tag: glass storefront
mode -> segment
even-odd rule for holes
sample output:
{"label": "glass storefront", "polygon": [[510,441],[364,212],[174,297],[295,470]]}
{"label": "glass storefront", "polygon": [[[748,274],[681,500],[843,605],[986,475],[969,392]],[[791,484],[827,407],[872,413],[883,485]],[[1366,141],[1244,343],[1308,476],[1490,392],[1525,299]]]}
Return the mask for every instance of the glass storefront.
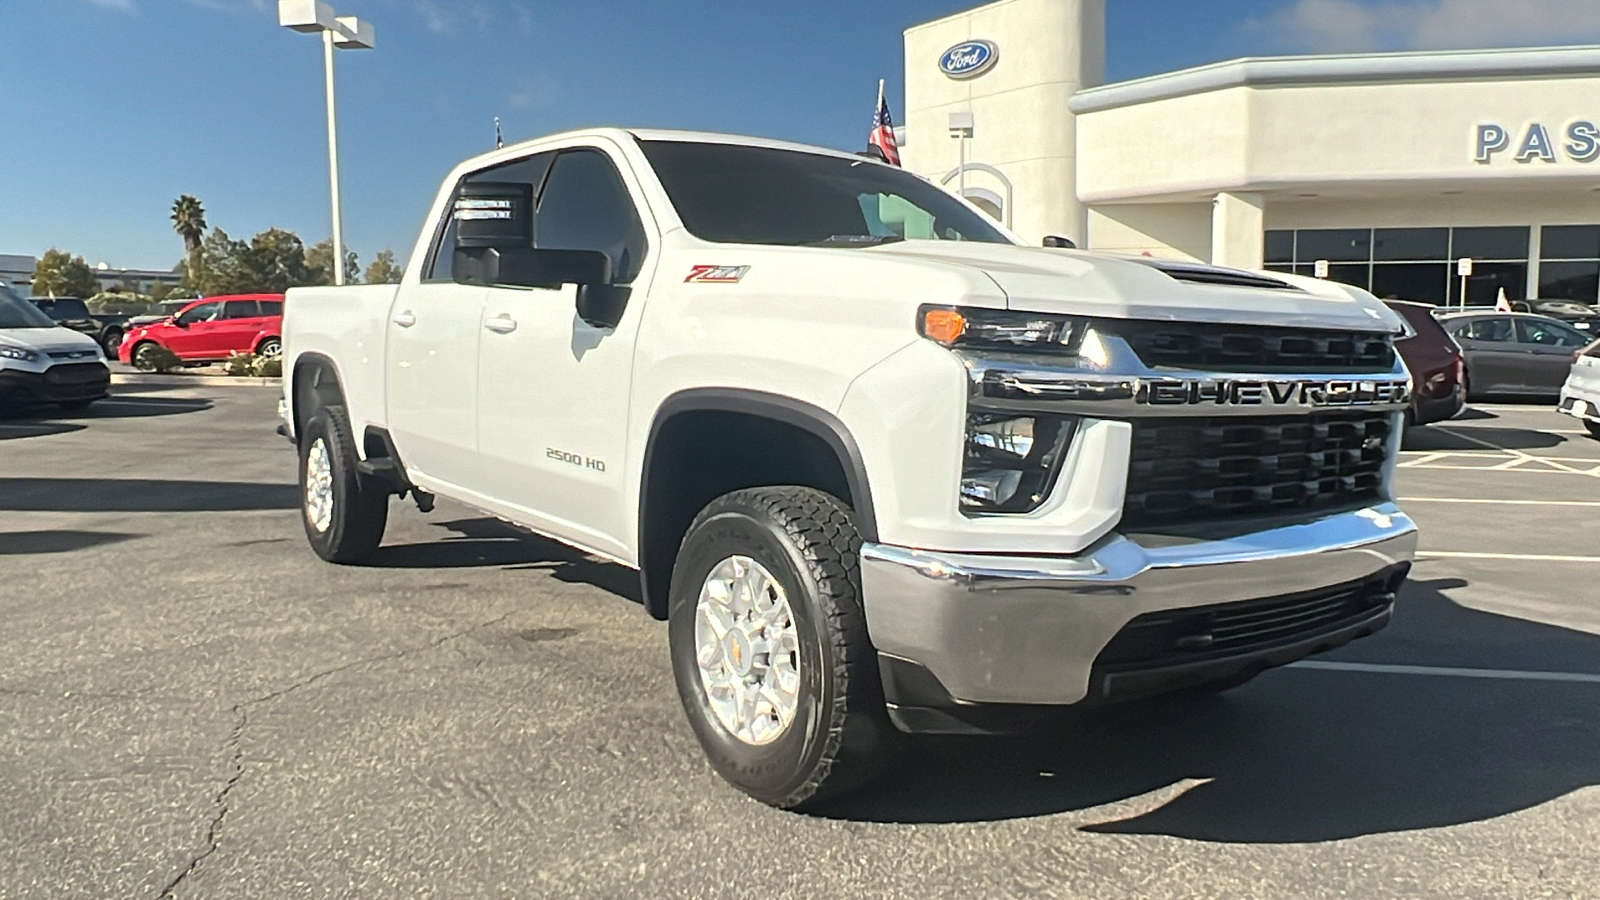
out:
{"label": "glass storefront", "polygon": [[[1366,288],[1377,295],[1437,304],[1460,303],[1461,280],[1455,276],[1457,258],[1466,257],[1474,259],[1474,273],[1467,281],[1467,306],[1493,306],[1502,287],[1511,301],[1527,298],[1530,227],[1437,227],[1381,229],[1311,229],[1268,231],[1265,236],[1266,269],[1313,276],[1316,262],[1327,260],[1330,279]],[[1596,230],[1592,264],[1600,286],[1600,230]]]}
{"label": "glass storefront", "polygon": [[1574,225],[1570,226],[1545,226],[1542,230],[1542,245],[1538,297],[1542,299],[1565,299],[1593,305],[1600,299],[1600,225]]}

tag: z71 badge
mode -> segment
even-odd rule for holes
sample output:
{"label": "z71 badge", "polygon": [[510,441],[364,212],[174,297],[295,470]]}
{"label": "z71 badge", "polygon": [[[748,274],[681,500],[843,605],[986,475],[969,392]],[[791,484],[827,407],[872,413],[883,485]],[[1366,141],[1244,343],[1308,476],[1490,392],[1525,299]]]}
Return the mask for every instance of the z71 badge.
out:
{"label": "z71 badge", "polygon": [[685,283],[738,283],[750,269],[749,265],[739,266],[695,265],[685,279]]}

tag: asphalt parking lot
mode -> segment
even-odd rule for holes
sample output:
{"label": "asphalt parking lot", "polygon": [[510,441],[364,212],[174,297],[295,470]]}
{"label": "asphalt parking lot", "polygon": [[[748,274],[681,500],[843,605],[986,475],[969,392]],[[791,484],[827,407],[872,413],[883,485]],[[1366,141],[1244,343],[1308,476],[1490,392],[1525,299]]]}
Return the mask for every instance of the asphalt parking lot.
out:
{"label": "asphalt parking lot", "polygon": [[529,536],[445,501],[427,516],[397,501],[383,552],[369,568],[329,567],[308,552],[299,526],[292,449],[272,432],[275,396],[269,387],[168,388],[136,385],[77,418],[0,417],[0,898],[589,897],[1600,898],[1600,445],[1550,408],[1488,404],[1409,436],[1398,476],[1405,509],[1423,525],[1423,555],[1385,633],[1206,701],[1159,702],[1080,716],[1026,739],[933,741],[918,747],[883,782],[816,817],[779,812],[745,799],[711,773],[682,718],[668,668],[664,629],[640,610],[631,573]]}

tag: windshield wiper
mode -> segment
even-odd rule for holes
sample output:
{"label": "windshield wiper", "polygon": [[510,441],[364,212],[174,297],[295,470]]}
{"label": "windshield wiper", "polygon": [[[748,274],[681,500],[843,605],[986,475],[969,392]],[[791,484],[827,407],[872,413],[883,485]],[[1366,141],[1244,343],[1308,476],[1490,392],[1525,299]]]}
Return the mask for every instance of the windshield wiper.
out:
{"label": "windshield wiper", "polygon": [[806,246],[827,247],[857,247],[876,246],[905,241],[904,236],[893,234],[887,235],[834,235],[822,241],[809,244]]}

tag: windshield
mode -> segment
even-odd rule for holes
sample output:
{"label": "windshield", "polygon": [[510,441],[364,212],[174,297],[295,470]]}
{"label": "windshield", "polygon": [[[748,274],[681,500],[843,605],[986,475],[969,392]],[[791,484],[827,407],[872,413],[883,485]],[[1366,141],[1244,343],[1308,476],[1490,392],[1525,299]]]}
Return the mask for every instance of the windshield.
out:
{"label": "windshield", "polygon": [[4,282],[0,282],[0,328],[26,328],[55,327],[55,322],[31,303],[21,297]]}
{"label": "windshield", "polygon": [[694,142],[642,141],[641,146],[688,230],[700,239],[716,242],[761,244],[866,246],[898,240],[959,240],[998,243],[1012,243],[992,223],[939,188],[905,171],[866,160],[752,146]]}

